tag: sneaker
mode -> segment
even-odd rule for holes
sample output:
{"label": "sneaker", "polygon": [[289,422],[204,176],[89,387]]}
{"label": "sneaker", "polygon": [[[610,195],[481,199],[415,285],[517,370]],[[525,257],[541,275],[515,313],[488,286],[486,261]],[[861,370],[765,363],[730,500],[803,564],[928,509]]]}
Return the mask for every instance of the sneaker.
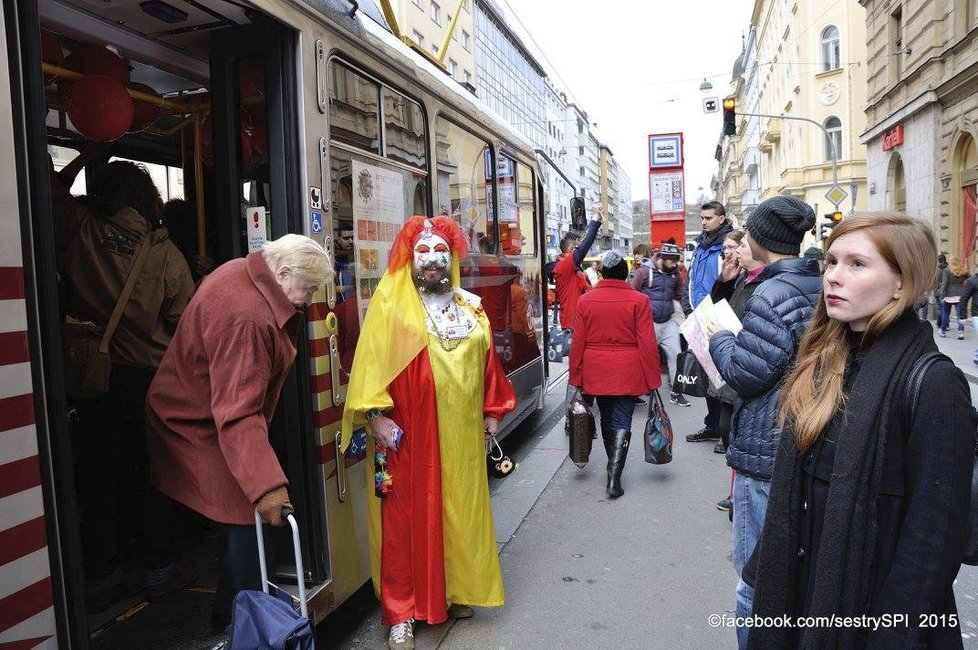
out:
{"label": "sneaker", "polygon": [[717,502],[716,506],[718,510],[723,511],[731,511],[732,507],[732,500],[728,497],[721,500]]}
{"label": "sneaker", "polygon": [[390,650],[414,650],[415,646],[413,628],[414,618],[409,618],[408,620],[392,626],[390,630],[389,639],[389,646]]}
{"label": "sneaker", "polygon": [[687,442],[693,442],[716,441],[722,439],[719,433],[709,428],[705,427],[694,434],[689,434],[685,437]]}
{"label": "sneaker", "polygon": [[723,443],[722,439],[718,441],[714,447],[713,452],[719,454],[725,454],[726,448]]}
{"label": "sneaker", "polygon": [[474,611],[470,606],[459,604],[453,604],[448,609],[448,617],[452,619],[466,619],[474,616]]}
{"label": "sneaker", "polygon": [[148,598],[158,598],[182,590],[195,582],[197,578],[197,572],[195,568],[181,563],[173,563],[159,569],[145,569],[146,583],[146,594]]}
{"label": "sneaker", "polygon": [[957,340],[963,340],[964,338],[964,334],[963,332],[959,332],[957,335]]}
{"label": "sneaker", "polygon": [[670,403],[684,407],[690,407],[691,405],[682,394],[678,393],[671,393],[669,398]]}
{"label": "sneaker", "polygon": [[946,338],[946,331],[942,330],[941,330],[939,334],[941,338]]}
{"label": "sneaker", "polygon": [[644,398],[638,397],[634,397],[634,403],[638,405],[643,405],[647,404],[646,400]]}

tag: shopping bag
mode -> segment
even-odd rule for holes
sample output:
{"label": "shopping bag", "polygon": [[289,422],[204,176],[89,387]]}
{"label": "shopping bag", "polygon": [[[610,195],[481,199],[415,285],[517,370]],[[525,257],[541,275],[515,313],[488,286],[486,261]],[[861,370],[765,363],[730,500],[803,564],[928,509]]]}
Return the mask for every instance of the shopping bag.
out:
{"label": "shopping bag", "polygon": [[644,432],[644,440],[645,462],[652,464],[665,464],[672,461],[672,454],[673,432],[670,420],[665,410],[664,405],[657,389],[649,398],[649,413]]}
{"label": "shopping bag", "polygon": [[703,397],[707,396],[710,384],[708,377],[692,351],[688,350],[677,355],[676,373],[672,385],[672,391],[695,397]]}
{"label": "shopping bag", "polygon": [[276,590],[275,594],[270,593],[266,563],[261,519],[256,509],[255,518],[259,552],[259,562],[263,587],[262,591],[243,590],[238,592],[235,598],[227,650],[315,650],[314,630],[308,612],[298,526],[291,509],[283,508],[283,517],[292,528],[300,612],[294,610],[291,596],[271,585]]}
{"label": "shopping bag", "polygon": [[596,428],[593,415],[584,400],[580,389],[577,389],[569,403],[566,415],[565,429],[569,438],[569,455],[571,459],[582,470],[588,462],[592,446],[592,441],[596,435]]}

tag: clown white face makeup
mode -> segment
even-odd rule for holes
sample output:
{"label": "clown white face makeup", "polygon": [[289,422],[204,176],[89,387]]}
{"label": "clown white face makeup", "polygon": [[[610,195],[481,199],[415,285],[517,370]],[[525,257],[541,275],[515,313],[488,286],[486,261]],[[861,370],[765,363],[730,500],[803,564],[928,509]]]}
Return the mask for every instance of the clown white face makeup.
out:
{"label": "clown white face makeup", "polygon": [[415,283],[422,292],[433,293],[444,293],[451,289],[451,283],[449,277],[449,272],[451,261],[451,252],[447,241],[440,236],[432,233],[423,233],[414,248],[413,255],[415,278]]}
{"label": "clown white face makeup", "polygon": [[414,265],[419,269],[425,269],[431,267],[443,269],[447,269],[450,263],[450,258],[451,254],[447,241],[438,235],[425,233],[421,236],[414,249]]}

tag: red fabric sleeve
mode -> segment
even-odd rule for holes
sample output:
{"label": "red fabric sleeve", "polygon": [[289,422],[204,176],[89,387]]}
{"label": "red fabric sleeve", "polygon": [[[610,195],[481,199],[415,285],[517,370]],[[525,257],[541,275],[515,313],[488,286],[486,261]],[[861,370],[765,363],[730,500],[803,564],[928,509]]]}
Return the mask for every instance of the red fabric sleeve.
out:
{"label": "red fabric sleeve", "polygon": [[268,427],[263,408],[271,378],[273,346],[269,336],[263,336],[262,328],[254,322],[246,322],[224,331],[212,341],[205,340],[209,358],[209,374],[211,378],[211,408],[217,431],[219,444],[230,471],[246,496],[253,503],[269,491],[287,484],[287,480],[268,439]]}
{"label": "red fabric sleeve", "polygon": [[583,388],[583,362],[586,345],[587,331],[587,319],[579,303],[577,312],[573,320],[574,330],[573,338],[571,344],[569,370],[570,370],[570,377],[569,381],[570,385]]}
{"label": "red fabric sleeve", "polygon": [[651,312],[644,304],[637,304],[635,308],[637,341],[646,384],[650,392],[661,385],[661,376],[660,359]]}
{"label": "red fabric sleeve", "polygon": [[490,339],[490,345],[487,353],[484,383],[484,415],[500,420],[516,408],[516,394],[508,379]]}

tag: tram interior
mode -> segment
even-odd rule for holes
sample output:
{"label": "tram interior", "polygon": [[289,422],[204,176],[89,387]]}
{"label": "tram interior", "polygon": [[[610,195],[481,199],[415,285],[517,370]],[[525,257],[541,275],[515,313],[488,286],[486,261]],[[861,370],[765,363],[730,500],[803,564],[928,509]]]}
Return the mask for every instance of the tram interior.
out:
{"label": "tram interior", "polygon": [[[40,7],[43,66],[46,87],[48,151],[52,162],[52,193],[56,202],[70,202],[70,209],[98,209],[89,189],[100,168],[112,160],[131,160],[147,168],[165,206],[162,221],[197,281],[237,251],[248,251],[248,208],[260,208],[267,222],[252,224],[271,238],[268,138],[264,59],[233,59],[235,107],[212,105],[210,72],[215,36],[248,25],[273,21],[236,3],[218,0],[122,1],[109,3],[93,0],[41,0]],[[122,453],[113,489],[117,491],[119,552],[113,559],[122,570],[122,586],[99,602],[87,597],[91,648],[214,648],[224,635],[211,629],[209,614],[217,579],[220,552],[217,536],[207,521],[185,508],[179,509],[171,535],[183,563],[195,568],[198,578],[184,590],[152,599],[141,588],[139,555],[146,536],[139,520],[148,484],[145,436],[135,429],[127,443],[138,448]],[[215,160],[214,115],[223,109],[231,115],[240,137],[225,159],[237,161],[239,197],[242,212],[237,224],[218,216]],[[92,531],[86,491],[85,444],[93,444],[85,432],[98,427],[98,422],[82,422],[82,410],[69,400],[76,497],[84,556],[106,531]],[[63,317],[72,283],[62,272],[47,285],[58,288]],[[71,199],[57,191],[59,183],[70,191]],[[272,437],[277,450],[284,443]]]}

